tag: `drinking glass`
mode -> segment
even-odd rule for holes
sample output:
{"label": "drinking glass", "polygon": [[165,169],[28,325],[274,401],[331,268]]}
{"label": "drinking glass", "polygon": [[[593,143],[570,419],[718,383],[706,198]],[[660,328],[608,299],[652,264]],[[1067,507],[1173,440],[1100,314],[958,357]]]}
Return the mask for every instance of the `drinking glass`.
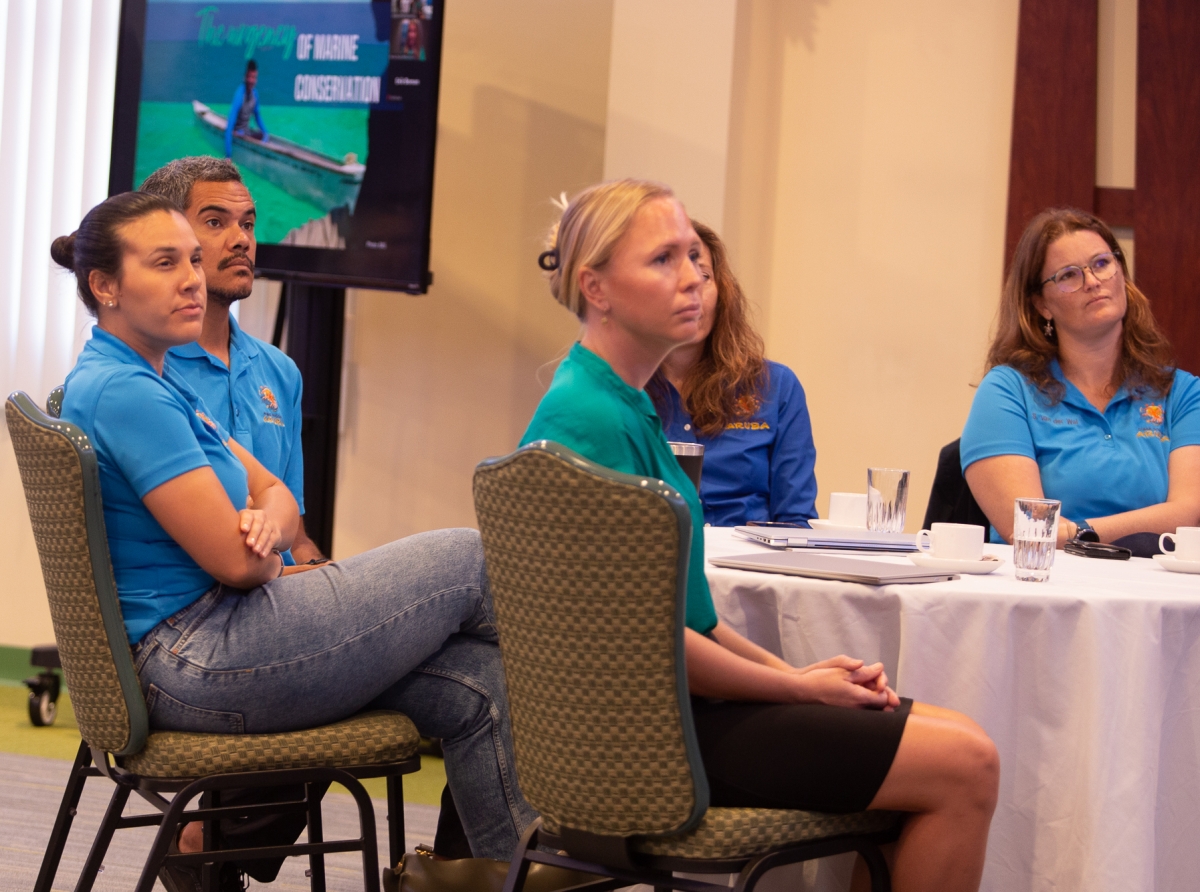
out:
{"label": "drinking glass", "polygon": [[669,445],[681,467],[692,481],[698,492],[700,486],[705,447],[701,444],[673,441],[669,441]]}
{"label": "drinking glass", "polygon": [[867,528],[872,531],[895,532],[902,532],[905,524],[906,506],[909,473],[907,470],[884,468],[869,468],[867,484]]}
{"label": "drinking glass", "polygon": [[1015,573],[1017,580],[1040,582],[1048,580],[1054,559],[1057,540],[1057,529],[1061,506],[1061,501],[1047,499],[1017,498],[1014,507],[1013,554]]}

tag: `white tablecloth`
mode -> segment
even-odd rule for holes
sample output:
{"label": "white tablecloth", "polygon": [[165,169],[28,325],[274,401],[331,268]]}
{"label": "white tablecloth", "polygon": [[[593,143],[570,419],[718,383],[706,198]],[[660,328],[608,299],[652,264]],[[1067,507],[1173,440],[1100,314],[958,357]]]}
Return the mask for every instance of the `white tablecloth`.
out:
{"label": "white tablecloth", "polygon": [[[724,622],[796,665],[842,653],[884,663],[899,694],[961,711],[980,723],[999,747],[1002,770],[999,804],[992,825],[982,889],[994,892],[1021,890],[1116,892],[1200,889],[1196,852],[1200,836],[1200,575],[1171,574],[1145,558],[1123,562],[1078,558],[1058,552],[1048,583],[1017,582],[1013,573],[1009,546],[984,547],[1008,562],[993,574],[934,584],[879,587],[706,567],[717,611]],[[708,557],[765,550],[724,529],[706,529]]]}

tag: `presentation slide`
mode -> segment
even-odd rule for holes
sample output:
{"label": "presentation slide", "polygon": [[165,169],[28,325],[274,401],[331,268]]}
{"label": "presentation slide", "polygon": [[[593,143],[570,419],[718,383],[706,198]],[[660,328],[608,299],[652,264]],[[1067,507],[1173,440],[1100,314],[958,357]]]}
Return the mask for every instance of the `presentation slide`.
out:
{"label": "presentation slide", "polygon": [[[199,154],[230,158],[237,164],[256,203],[258,244],[282,249],[262,252],[264,270],[324,280],[364,278],[394,281],[399,288],[425,290],[442,5],[428,0],[222,0],[215,2],[144,0],[131,185],[135,189],[152,171],[175,158]],[[114,170],[119,168],[120,135],[114,133]],[[361,255],[354,261],[329,257],[334,251]],[[137,27],[137,16],[126,13],[124,28]]]}

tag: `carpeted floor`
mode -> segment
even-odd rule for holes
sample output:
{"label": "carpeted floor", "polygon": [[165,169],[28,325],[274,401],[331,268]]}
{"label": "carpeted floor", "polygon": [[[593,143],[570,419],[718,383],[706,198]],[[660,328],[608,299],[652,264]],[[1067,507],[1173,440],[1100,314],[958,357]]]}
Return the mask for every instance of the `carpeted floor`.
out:
{"label": "carpeted floor", "polygon": [[[59,699],[59,715],[53,726],[32,728],[26,712],[26,689],[10,685],[0,685],[0,865],[0,892],[29,892],[36,878],[72,760],[80,742],[67,694]],[[100,778],[88,780],[53,889],[72,890],[113,787],[110,781]],[[444,774],[442,760],[425,758],[421,772],[405,778],[406,839],[410,849],[418,843],[433,841]],[[123,830],[114,837],[95,887],[96,892],[127,892],[134,887],[153,839],[154,828]],[[336,786],[323,802],[325,838],[358,836],[358,816],[351,797]],[[328,892],[362,890],[361,857],[352,853],[326,856]],[[307,859],[292,858],[286,862],[278,879],[270,885],[251,884],[252,889],[281,891],[308,890]],[[386,813],[382,781],[367,784],[375,802],[377,833],[382,831]],[[131,801],[126,814],[149,809],[144,803]],[[386,840],[381,839],[380,866],[387,863]]]}
{"label": "carpeted floor", "polygon": [[[69,765],[63,760],[27,755],[0,753],[0,863],[0,892],[26,892],[33,887],[58,806]],[[113,787],[105,778],[88,780],[53,889],[73,889]],[[123,830],[115,835],[94,889],[98,892],[127,892],[134,887],[153,839],[154,827]],[[350,795],[332,793],[324,799],[323,815],[326,839],[358,836],[358,817]],[[361,856],[351,853],[326,856],[328,892],[348,892],[362,889]],[[405,803],[406,839],[410,848],[419,842],[432,842],[439,809],[433,806]],[[283,892],[308,889],[307,859],[289,858],[276,881],[268,885],[251,884],[251,888]],[[384,821],[386,802],[375,800],[377,832]],[[127,815],[150,810],[145,804],[131,800]],[[380,840],[379,865],[387,864],[387,840]]]}

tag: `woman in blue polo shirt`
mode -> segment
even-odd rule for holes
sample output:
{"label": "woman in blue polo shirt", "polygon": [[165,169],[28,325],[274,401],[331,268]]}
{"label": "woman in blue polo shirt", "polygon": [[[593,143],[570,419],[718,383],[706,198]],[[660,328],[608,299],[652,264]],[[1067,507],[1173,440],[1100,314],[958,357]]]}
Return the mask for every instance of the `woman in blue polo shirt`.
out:
{"label": "woman in blue polo shirt", "polygon": [[700,492],[706,523],[716,526],[736,526],[751,521],[793,522],[806,526],[816,515],[815,450],[804,391],[795,375],[787,366],[764,359],[762,340],[747,320],[747,300],[730,268],[724,244],[712,229],[693,220],[692,224],[702,243],[700,266],[705,280],[701,291],[702,313],[696,342],[674,349],[647,386],[669,441],[703,443],[705,450]]}
{"label": "woman in blue polo shirt", "polygon": [[1106,543],[1137,533],[1158,533],[1200,523],[1200,380],[1173,366],[1170,346],[1154,320],[1148,300],[1129,278],[1125,258],[1111,229],[1092,214],[1070,209],[1051,209],[1033,218],[1020,239],[1002,293],[998,330],[988,353],[988,372],[977,391],[961,440],[961,463],[973,495],[1001,537],[1011,540],[1015,497],[1047,497],[1062,501],[1059,543],[1091,528]]}
{"label": "woman in blue polo shirt", "polygon": [[894,889],[974,890],[979,885],[1000,771],[994,745],[982,730],[962,714],[898,698],[888,686],[882,667],[841,656],[796,668],[739,635],[718,619],[706,580],[700,500],[672,454],[645,387],[669,351],[696,340],[701,314],[701,244],[683,208],[665,186],[626,179],[591,187],[572,200],[551,235],[551,248],[539,258],[555,298],[580,318],[584,332],[559,367],[521,442],[550,439],[616,471],[660,477],[675,486],[688,504],[692,520],[684,643],[694,722],[713,805],[845,812],[873,808],[912,812],[896,848],[893,869]]}
{"label": "woman in blue polo shirt", "polygon": [[505,691],[481,546],[474,530],[441,530],[410,537],[332,564],[285,568],[279,551],[288,547],[297,523],[297,505],[287,488],[232,438],[170,363],[166,350],[199,337],[206,300],[200,246],[190,225],[166,198],[145,193],[127,193],[110,198],[87,214],[75,234],[54,241],[54,261],[75,273],[80,297],[98,322],[65,386],[62,417],[84,429],[97,453],[108,541],[122,614],[153,729],[230,733],[270,733],[328,724],[367,708],[390,708],[409,715],[424,735],[443,738],[448,779],[474,854],[507,859],[534,813],[516,786]]}

